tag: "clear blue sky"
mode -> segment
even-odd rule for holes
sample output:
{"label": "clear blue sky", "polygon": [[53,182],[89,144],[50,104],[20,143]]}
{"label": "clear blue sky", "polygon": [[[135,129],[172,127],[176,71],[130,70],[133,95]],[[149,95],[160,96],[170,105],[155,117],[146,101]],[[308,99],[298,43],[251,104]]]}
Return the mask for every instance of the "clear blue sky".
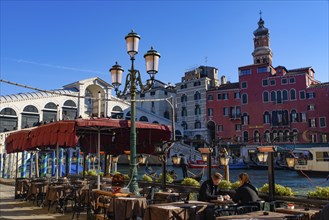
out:
{"label": "clear blue sky", "polygon": [[[1,79],[7,80],[43,89],[55,89],[78,80],[98,76],[110,83],[109,69],[117,60],[126,71],[130,66],[129,56],[126,52],[124,36],[133,29],[141,36],[140,47],[136,65],[143,73],[144,82],[148,77],[145,71],[144,53],[153,46],[161,55],[157,79],[165,82],[178,83],[186,70],[202,65],[217,66],[220,75],[225,75],[232,83],[238,80],[238,67],[252,64],[253,32],[257,27],[260,9],[266,26],[270,29],[271,45],[273,53],[273,66],[283,65],[288,69],[310,66],[314,67],[316,79],[325,82],[329,81],[328,62],[328,1],[162,1],[30,1],[1,1]],[[12,94],[27,91],[21,88],[0,83],[0,95]]]}

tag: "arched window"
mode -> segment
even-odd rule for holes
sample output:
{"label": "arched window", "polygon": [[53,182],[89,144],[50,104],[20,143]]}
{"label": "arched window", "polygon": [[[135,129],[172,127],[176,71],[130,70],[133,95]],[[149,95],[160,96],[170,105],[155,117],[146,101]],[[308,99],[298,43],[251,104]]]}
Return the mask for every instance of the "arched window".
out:
{"label": "arched window", "polygon": [[296,93],[295,89],[291,89],[290,92],[290,100],[296,100]]}
{"label": "arched window", "polygon": [[280,90],[278,90],[277,93],[277,103],[282,103],[282,94]]}
{"label": "arched window", "polygon": [[148,118],[145,116],[141,116],[139,120],[139,121],[148,122]]}
{"label": "arched window", "polygon": [[289,130],[285,130],[284,139],[285,142],[287,142],[291,140],[290,135],[290,131]]}
{"label": "arched window", "polygon": [[276,92],[275,91],[271,91],[271,101],[274,102],[276,101]]}
{"label": "arched window", "polygon": [[254,131],[254,142],[259,143],[260,141],[260,135],[259,131],[255,130],[257,131]]}
{"label": "arched window", "polygon": [[22,117],[21,128],[25,128],[32,127],[37,125],[39,121],[39,117],[38,110],[36,107],[32,105],[27,105],[23,110]]}
{"label": "arched window", "polygon": [[125,120],[126,118],[126,120],[130,120],[131,118],[131,112],[129,110],[126,114]]}
{"label": "arched window", "polygon": [[155,124],[159,124],[159,122],[158,121],[154,121],[151,123]]}
{"label": "arched window", "polygon": [[76,104],[75,102],[71,100],[66,100],[68,101],[65,101],[62,110],[63,108],[62,117],[65,120],[72,120],[76,118],[77,118],[77,111]]}
{"label": "arched window", "polygon": [[213,99],[213,95],[208,95],[208,98],[206,98],[210,101],[214,100]]}
{"label": "arched window", "polygon": [[267,129],[264,134],[264,138],[267,143],[268,143],[272,140],[270,140],[271,136],[270,138],[270,133]]}
{"label": "arched window", "polygon": [[292,135],[293,136],[292,139],[294,142],[297,141],[298,141],[298,131],[297,130],[293,130]]}
{"label": "arched window", "polygon": [[290,119],[291,117],[291,122],[298,122],[298,115],[296,111],[297,110],[292,110],[291,112]]}
{"label": "arched window", "polygon": [[47,103],[44,107],[45,109],[43,111],[43,121],[49,122],[52,121],[57,121],[57,105],[55,103],[51,102]]}
{"label": "arched window", "polygon": [[196,121],[195,124],[195,129],[200,129],[201,127],[201,122],[200,121]]}
{"label": "arched window", "polygon": [[284,140],[284,134],[282,130],[279,130],[278,134],[279,136],[279,142],[283,142]]}
{"label": "arched window", "polygon": [[272,140],[270,141],[276,141],[278,136],[278,134],[276,130],[273,130],[272,133]]}
{"label": "arched window", "polygon": [[244,125],[248,125],[249,123],[249,117],[247,113],[243,113],[242,118],[242,124]]}
{"label": "arched window", "polygon": [[201,109],[199,105],[196,105],[195,108],[195,115],[200,115],[201,113]]}
{"label": "arched window", "polygon": [[270,124],[270,116],[269,112],[265,112],[263,118],[264,123],[266,124]]}
{"label": "arched window", "polygon": [[14,109],[8,107],[3,109],[2,109],[0,113],[0,132],[4,132],[8,131],[17,130],[17,126],[18,118],[16,113]]}
{"label": "arched window", "polygon": [[245,94],[242,94],[242,104],[247,104],[248,102],[248,98],[247,94],[243,93]]}
{"label": "arched window", "polygon": [[201,99],[201,95],[200,92],[197,91],[194,95],[194,100],[200,100]]}
{"label": "arched window", "polygon": [[283,90],[282,94],[283,96],[283,101],[289,100],[288,99],[288,91],[287,90]]}
{"label": "arched window", "polygon": [[187,102],[187,97],[184,93],[181,97],[181,102]]}
{"label": "arched window", "polygon": [[244,131],[243,134],[243,141],[246,143],[250,142],[249,141],[249,135],[248,131]]}
{"label": "arched window", "polygon": [[186,107],[182,107],[181,116],[187,116],[187,111]]}
{"label": "arched window", "polygon": [[268,91],[264,91],[263,94],[263,102],[265,102],[265,103],[269,101],[269,95]]}
{"label": "arched window", "polygon": [[116,119],[122,119],[123,117],[123,111],[121,107],[119,106],[114,106],[112,109],[111,114],[111,118]]}

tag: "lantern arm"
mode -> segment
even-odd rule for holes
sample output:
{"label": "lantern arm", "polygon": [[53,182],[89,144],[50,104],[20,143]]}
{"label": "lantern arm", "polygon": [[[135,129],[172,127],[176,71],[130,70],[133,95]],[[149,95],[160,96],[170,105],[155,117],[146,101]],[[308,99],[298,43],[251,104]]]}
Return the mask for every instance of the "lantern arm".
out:
{"label": "lantern arm", "polygon": [[123,91],[118,91],[118,89],[115,90],[117,97],[119,97],[123,96],[127,94],[127,91],[129,91],[131,86],[131,73],[128,73],[126,77],[126,81],[125,86]]}
{"label": "lantern arm", "polygon": [[154,83],[154,79],[151,78],[151,79],[146,82],[152,81],[151,82],[144,85],[142,82],[141,75],[139,70],[135,70],[136,74],[136,83],[138,87],[139,85],[139,89],[140,87],[141,92],[145,92],[148,91],[153,88]]}

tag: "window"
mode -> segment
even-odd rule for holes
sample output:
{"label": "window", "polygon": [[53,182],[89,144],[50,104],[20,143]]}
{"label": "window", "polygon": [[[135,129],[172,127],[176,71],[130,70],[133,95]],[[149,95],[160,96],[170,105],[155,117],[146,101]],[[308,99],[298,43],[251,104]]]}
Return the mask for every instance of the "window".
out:
{"label": "window", "polygon": [[208,112],[207,110],[208,113],[208,116],[213,116],[213,108],[208,108]]}
{"label": "window", "polygon": [[320,124],[320,128],[325,128],[326,126],[326,118],[324,117],[320,117],[319,120]]}
{"label": "window", "polygon": [[278,90],[277,93],[277,103],[282,103],[282,94],[280,90]]}
{"label": "window", "polygon": [[300,99],[305,99],[305,91],[300,91],[299,93]]}
{"label": "window", "polygon": [[168,93],[167,91],[166,91],[164,91],[164,95],[166,95],[167,97]]}
{"label": "window", "polygon": [[307,122],[307,120],[306,113],[300,113],[301,122]]}
{"label": "window", "polygon": [[181,116],[187,116],[187,111],[186,107],[182,107]]}
{"label": "window", "polygon": [[267,112],[265,112],[264,115],[264,123],[266,124],[270,124],[270,114]]}
{"label": "window", "polygon": [[258,67],[257,69],[257,73],[267,73],[268,72],[267,67]]}
{"label": "window", "polygon": [[307,110],[312,111],[313,111],[315,110],[315,106],[312,104],[307,106]]}
{"label": "window", "polygon": [[247,113],[244,113],[242,117],[242,124],[244,125],[248,125],[249,123],[249,115],[248,117]]}
{"label": "window", "polygon": [[221,100],[222,98],[222,94],[218,94],[217,97],[218,100]]}
{"label": "window", "polygon": [[201,113],[201,109],[199,105],[196,105],[195,108],[195,115],[200,115]]}
{"label": "window", "polygon": [[[311,143],[316,143],[317,135],[316,134],[312,134],[310,135],[311,139]],[[318,155],[318,152],[317,153]]]}
{"label": "window", "polygon": [[290,92],[290,100],[296,100],[296,93],[295,89],[291,89]]}
{"label": "window", "polygon": [[207,101],[212,101],[213,99],[213,95],[208,95],[207,99],[209,100]]}
{"label": "window", "polygon": [[200,121],[196,121],[195,124],[195,129],[200,129],[201,127],[201,122]]}
{"label": "window", "polygon": [[298,131],[297,130],[293,130],[292,135],[292,140],[295,141],[293,142],[298,141]]}
{"label": "window", "polygon": [[241,84],[241,88],[245,89],[246,87],[247,89],[247,82],[242,82]]}
{"label": "window", "polygon": [[187,88],[187,84],[182,84],[180,88],[183,89]]}
{"label": "window", "polygon": [[306,98],[309,99],[314,99],[315,97],[315,93],[313,92],[310,92],[306,93]]}
{"label": "window", "polygon": [[263,102],[265,103],[269,101],[269,93],[266,91],[264,91],[263,94]]}
{"label": "window", "polygon": [[314,118],[310,119],[309,120],[309,127],[313,128],[316,127],[316,119]]}
{"label": "window", "polygon": [[151,91],[150,94],[152,96],[154,96],[156,92],[155,91]]}
{"label": "window", "polygon": [[247,143],[249,142],[249,136],[248,131],[244,131],[243,134],[243,141]]}
{"label": "window", "polygon": [[228,109],[229,108],[225,107],[223,109],[223,114],[224,116],[228,116]]}
{"label": "window", "polygon": [[322,144],[323,143],[327,143],[328,139],[327,140],[327,135],[326,134],[322,134],[320,135],[321,139]]}
{"label": "window", "polygon": [[288,125],[289,123],[289,114],[287,110],[275,110],[277,111],[272,111],[271,122],[272,125],[275,126],[281,126]]}
{"label": "window", "polygon": [[235,131],[241,131],[241,124],[235,124]]}
{"label": "window", "polygon": [[195,82],[194,81],[194,86],[200,86],[201,84],[201,82],[199,81]]}
{"label": "window", "polygon": [[280,129],[278,133],[279,135],[279,142],[283,142],[284,138],[282,129],[281,131]]}
{"label": "window", "polygon": [[320,161],[329,161],[329,153],[328,151],[324,151],[322,152],[316,152],[316,157],[317,159],[315,160]]}
{"label": "window", "polygon": [[284,85],[288,83],[287,79],[286,78],[282,78],[281,80],[281,84]]}
{"label": "window", "polygon": [[290,138],[290,133],[288,129],[287,131],[286,129],[285,134],[283,138],[283,141],[288,142],[290,140],[289,136]]}
{"label": "window", "polygon": [[18,121],[17,115],[14,109],[8,107],[3,109],[2,109],[0,113],[0,132],[10,131],[15,130],[17,129],[17,125]]}
{"label": "window", "polygon": [[274,80],[270,80],[270,84],[271,86],[275,86],[276,85],[276,81]]}
{"label": "window", "polygon": [[289,82],[290,84],[294,84],[295,82],[295,78],[289,78]]}
{"label": "window", "polygon": [[271,91],[271,101],[274,102],[276,101],[276,92],[275,91]]}
{"label": "window", "polygon": [[186,122],[184,120],[181,125],[182,125],[183,129],[186,130],[188,129],[188,126]]}
{"label": "window", "polygon": [[267,131],[265,131],[264,136],[264,138],[266,142],[270,142],[270,133],[267,129]]}
{"label": "window", "polygon": [[287,90],[283,90],[282,93],[282,97],[283,101],[287,101],[288,99],[288,91]]}
{"label": "window", "polygon": [[223,125],[218,125],[217,128],[219,132],[222,132],[223,130]]}
{"label": "window", "polygon": [[141,116],[139,120],[139,121],[148,122],[148,118],[145,116]]}
{"label": "window", "polygon": [[256,143],[260,142],[260,135],[259,131],[254,131],[254,142],[258,142]]}
{"label": "window", "polygon": [[200,92],[197,91],[194,95],[194,100],[200,100],[201,99],[201,95]]}
{"label": "window", "polygon": [[236,108],[236,115],[237,117],[241,117],[241,109],[238,105]]}
{"label": "window", "polygon": [[145,97],[145,93],[141,93],[140,95],[140,99],[141,98]]}
{"label": "window", "polygon": [[291,113],[291,122],[298,122],[298,115],[296,111],[297,110],[292,110]]}
{"label": "window", "polygon": [[181,102],[187,102],[187,97],[184,93],[181,97]]}
{"label": "window", "polygon": [[239,92],[235,92],[234,95],[235,100],[236,99],[240,99],[240,93]]}
{"label": "window", "polygon": [[268,86],[268,80],[267,79],[263,79],[262,82],[262,86]]}
{"label": "window", "polygon": [[247,94],[242,94],[242,104],[247,104],[248,102],[248,98]]}
{"label": "window", "polygon": [[151,103],[151,107],[154,108],[155,106],[155,104],[153,100]]}
{"label": "window", "polygon": [[164,114],[164,118],[169,119],[170,117],[170,115],[169,111],[165,111]]}
{"label": "window", "polygon": [[222,93],[222,99],[227,100],[229,98],[229,94],[228,93],[224,93],[223,95]]}
{"label": "window", "polygon": [[251,70],[249,69],[245,69],[247,70],[240,70],[240,76],[246,75],[250,75],[251,74]]}

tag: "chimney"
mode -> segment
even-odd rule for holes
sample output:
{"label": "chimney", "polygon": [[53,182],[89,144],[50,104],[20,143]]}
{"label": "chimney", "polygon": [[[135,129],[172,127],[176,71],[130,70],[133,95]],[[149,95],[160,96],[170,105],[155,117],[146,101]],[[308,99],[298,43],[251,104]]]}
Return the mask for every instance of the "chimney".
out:
{"label": "chimney", "polygon": [[227,83],[226,78],[224,75],[222,76],[221,77],[221,83],[222,85]]}

